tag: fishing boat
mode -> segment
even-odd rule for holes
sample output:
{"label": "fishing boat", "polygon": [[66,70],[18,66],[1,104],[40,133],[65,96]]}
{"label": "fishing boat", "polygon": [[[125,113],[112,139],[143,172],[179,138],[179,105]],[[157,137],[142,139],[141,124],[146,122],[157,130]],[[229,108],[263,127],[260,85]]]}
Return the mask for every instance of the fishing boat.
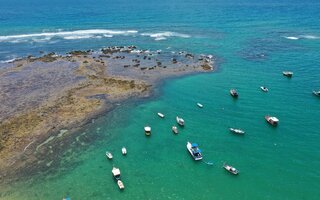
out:
{"label": "fishing boat", "polygon": [[111,160],[113,157],[114,156],[110,153],[112,152],[106,151],[106,157]]}
{"label": "fishing boat", "polygon": [[194,143],[187,142],[187,145],[186,146],[189,152],[194,159],[194,160],[198,161],[196,160],[202,160],[202,156],[201,151],[198,146],[198,144]]}
{"label": "fishing boat", "polygon": [[177,115],[176,119],[177,123],[181,126],[184,126],[184,121],[181,117],[180,119]]}
{"label": "fishing boat", "polygon": [[231,96],[235,98],[237,98],[239,96],[236,90],[235,89],[231,89],[230,92]]}
{"label": "fishing boat", "polygon": [[162,118],[166,117],[165,116],[165,115],[159,112],[158,111],[157,115]]}
{"label": "fishing boat", "polygon": [[145,126],[144,129],[145,130],[145,134],[146,136],[150,136],[151,134],[151,127],[149,126]]}
{"label": "fishing boat", "polygon": [[231,173],[235,175],[238,175],[239,171],[235,168],[229,165],[225,164],[223,166],[224,169]]}
{"label": "fishing boat", "polygon": [[283,75],[289,77],[290,79],[293,75],[293,72],[289,71],[283,71]]}
{"label": "fishing boat", "polygon": [[119,168],[113,167],[112,172],[114,178],[117,183],[118,186],[120,190],[124,189],[124,185],[122,181],[121,182],[120,170]]}
{"label": "fishing boat", "polygon": [[244,131],[240,129],[232,128],[228,129],[230,130],[230,132],[237,134],[243,135],[244,133],[245,135],[245,131]]}
{"label": "fishing boat", "polygon": [[172,129],[173,133],[178,134],[178,128],[176,126],[172,126]]}
{"label": "fishing boat", "polygon": [[127,154],[127,151],[125,147],[122,147],[122,154],[125,155]]}
{"label": "fishing boat", "polygon": [[61,200],[71,200],[71,198],[67,196],[68,197],[65,197]]}
{"label": "fishing boat", "polygon": [[263,86],[260,87],[263,92],[268,92],[268,88],[267,88]]}
{"label": "fishing boat", "polygon": [[317,96],[320,96],[320,90],[318,91],[313,91],[313,94]]}
{"label": "fishing boat", "polygon": [[277,126],[279,122],[279,121],[280,120],[275,117],[267,115],[266,117],[265,115],[265,120],[270,124],[274,126]]}
{"label": "fishing boat", "polygon": [[203,108],[203,105],[199,103],[197,103],[197,105],[199,108]]}

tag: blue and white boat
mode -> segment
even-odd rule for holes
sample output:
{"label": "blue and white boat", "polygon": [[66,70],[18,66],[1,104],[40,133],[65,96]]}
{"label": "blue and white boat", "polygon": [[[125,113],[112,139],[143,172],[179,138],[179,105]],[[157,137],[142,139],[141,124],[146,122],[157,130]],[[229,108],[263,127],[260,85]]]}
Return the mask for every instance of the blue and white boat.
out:
{"label": "blue and white boat", "polygon": [[196,160],[202,160],[202,156],[201,151],[198,146],[198,144],[194,143],[187,142],[187,148],[189,152],[194,159],[194,160],[198,161]]}

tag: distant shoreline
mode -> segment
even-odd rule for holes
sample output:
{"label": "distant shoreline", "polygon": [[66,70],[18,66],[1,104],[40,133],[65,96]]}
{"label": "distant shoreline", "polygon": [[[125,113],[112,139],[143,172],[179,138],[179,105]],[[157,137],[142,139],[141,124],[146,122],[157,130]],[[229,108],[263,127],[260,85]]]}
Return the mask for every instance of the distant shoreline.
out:
{"label": "distant shoreline", "polygon": [[0,74],[0,99],[3,103],[0,107],[0,158],[0,184],[14,181],[26,175],[31,175],[51,167],[51,163],[47,163],[43,161],[47,158],[57,159],[57,152],[54,140],[62,141],[65,136],[71,136],[84,125],[89,123],[96,117],[113,109],[116,104],[131,99],[137,99],[150,96],[157,84],[164,79],[204,72],[214,71],[214,60],[212,56],[202,55],[195,55],[185,52],[167,52],[143,50],[138,50],[136,46],[120,47],[114,47],[105,48],[98,52],[90,51],[73,51],[63,56],[51,53],[38,57],[29,57],[15,60],[8,63],[1,63]]}

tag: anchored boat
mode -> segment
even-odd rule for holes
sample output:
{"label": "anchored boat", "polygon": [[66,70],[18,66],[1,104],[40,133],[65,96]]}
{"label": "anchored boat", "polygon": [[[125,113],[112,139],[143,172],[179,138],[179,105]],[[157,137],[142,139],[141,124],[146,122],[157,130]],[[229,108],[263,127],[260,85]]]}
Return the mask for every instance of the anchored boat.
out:
{"label": "anchored boat", "polygon": [[283,71],[283,75],[289,77],[290,79],[293,75],[293,72],[289,71]]}
{"label": "anchored boat", "polygon": [[165,116],[165,115],[159,112],[157,113],[159,117],[164,118]]}
{"label": "anchored boat", "polygon": [[230,130],[230,132],[237,134],[243,135],[244,133],[245,135],[245,131],[244,131],[240,129],[232,128],[228,129]]}
{"label": "anchored boat", "polygon": [[184,126],[184,121],[181,117],[180,119],[177,115],[176,119],[177,123],[181,126]]}
{"label": "anchored boat", "polygon": [[203,105],[199,103],[197,103],[197,105],[199,108],[203,108]]}
{"label": "anchored boat", "polygon": [[268,92],[268,88],[267,88],[263,86],[260,87],[263,92]]}
{"label": "anchored boat", "polygon": [[145,133],[146,136],[150,136],[151,134],[151,127],[147,126],[144,127]]}
{"label": "anchored boat", "polygon": [[313,91],[313,94],[317,96],[320,96],[320,90],[318,91]]}
{"label": "anchored boat", "polygon": [[110,153],[112,152],[106,151],[106,157],[111,160],[113,157],[114,156]]}
{"label": "anchored boat", "polygon": [[176,126],[172,126],[172,129],[173,133],[178,134],[178,128]]}
{"label": "anchored boat", "polygon": [[231,173],[235,175],[238,175],[239,171],[235,168],[229,165],[225,164],[223,166],[224,169]]}
{"label": "anchored boat", "polygon": [[239,96],[236,90],[235,89],[231,89],[230,92],[231,96],[235,98],[237,98]]}
{"label": "anchored boat", "polygon": [[127,151],[125,147],[122,147],[122,154],[125,155],[127,154]]}
{"label": "anchored boat", "polygon": [[120,170],[119,168],[113,167],[112,172],[114,178],[117,183],[118,186],[120,190],[124,189],[124,185],[122,181],[121,182]]}
{"label": "anchored boat", "polygon": [[267,115],[268,116],[265,116],[266,121],[270,124],[274,126],[277,126],[279,122],[279,121],[280,120],[275,117]]}
{"label": "anchored boat", "polygon": [[198,144],[194,143],[187,142],[187,145],[186,145],[189,152],[194,159],[194,160],[198,161],[196,160],[202,160],[202,156],[201,151],[198,146]]}

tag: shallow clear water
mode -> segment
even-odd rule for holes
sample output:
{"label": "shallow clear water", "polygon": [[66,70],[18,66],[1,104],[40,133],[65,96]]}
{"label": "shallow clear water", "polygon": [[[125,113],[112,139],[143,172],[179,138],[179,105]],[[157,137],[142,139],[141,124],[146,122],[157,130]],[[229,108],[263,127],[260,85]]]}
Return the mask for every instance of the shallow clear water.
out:
{"label": "shallow clear water", "polygon": [[[142,0],[133,2],[121,1],[98,1],[94,3],[84,1],[80,3],[56,1],[45,3],[35,0],[26,3],[6,2],[1,1],[0,14],[1,25],[0,48],[0,59],[5,60],[30,54],[37,55],[39,50],[64,52],[74,49],[95,49],[111,45],[137,45],[141,48],[183,50],[199,53],[206,53],[216,55],[220,66],[216,73],[203,74],[165,81],[156,98],[124,104],[107,115],[100,118],[86,130],[80,131],[99,138],[74,154],[76,161],[71,162],[67,156],[61,162],[70,167],[61,167],[54,173],[13,186],[9,191],[1,194],[0,199],[60,199],[68,193],[73,199],[260,199],[318,199],[319,193],[320,172],[316,170],[320,165],[319,140],[320,99],[311,94],[312,89],[320,89],[320,56],[318,50],[320,46],[319,12],[320,6],[316,0],[303,3],[296,1],[270,1],[262,3],[252,0],[239,3],[235,1],[165,1],[159,2]],[[138,31],[130,34],[114,34],[113,37],[96,34],[79,34],[88,39],[69,39],[73,35],[47,37],[19,36],[20,42],[7,36],[48,32],[60,32],[93,29],[116,30],[126,31],[133,30]],[[213,161],[213,166],[192,160],[185,147],[187,141],[197,142],[202,149],[205,161]],[[120,168],[126,189],[121,193],[112,179],[111,170],[113,165]],[[171,129],[177,114],[186,120],[186,127],[177,135],[172,134]],[[240,175],[236,177],[224,171],[221,167],[224,161],[240,169]],[[270,127],[263,118],[267,114],[275,115],[281,120],[277,128]],[[229,127],[239,127],[246,131],[245,137],[233,135],[227,131]],[[143,127],[147,123],[154,129],[150,138],[144,136]],[[229,88],[237,88],[240,95],[238,100],[232,99],[229,94]],[[290,70],[294,72],[293,79],[288,79],[281,74],[283,70]],[[106,150],[113,151],[114,161],[107,161],[104,155]],[[171,32],[161,36],[149,37],[141,33],[160,33],[164,31]],[[121,155],[121,146],[126,146],[129,154],[125,157]],[[262,84],[269,88],[269,93],[263,93],[259,88]],[[166,115],[165,119],[161,119],[155,114],[160,111]],[[204,108],[200,109],[196,106],[197,102],[203,103]],[[97,127],[102,129],[95,134]]]}

